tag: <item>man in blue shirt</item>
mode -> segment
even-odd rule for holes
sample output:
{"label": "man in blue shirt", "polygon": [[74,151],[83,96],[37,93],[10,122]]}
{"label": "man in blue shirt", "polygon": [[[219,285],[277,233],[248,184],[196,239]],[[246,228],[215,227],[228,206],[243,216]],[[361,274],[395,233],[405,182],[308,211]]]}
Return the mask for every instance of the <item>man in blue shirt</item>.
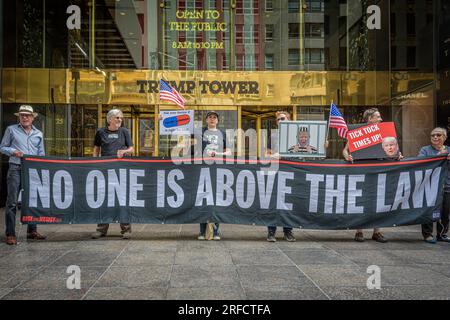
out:
{"label": "man in blue shirt", "polygon": [[[29,105],[21,105],[19,111],[15,115],[19,117],[19,124],[12,125],[6,128],[3,138],[0,144],[0,152],[9,156],[9,169],[7,175],[7,190],[8,192],[6,204],[6,212],[5,216],[6,222],[6,243],[9,245],[16,245],[17,241],[15,231],[15,226],[16,210],[18,198],[21,187],[21,158],[24,154],[31,155],[45,156],[43,136],[42,132],[32,125],[34,120],[37,115]],[[36,240],[44,240],[46,237],[37,232],[37,226],[34,224],[28,224],[27,239]]]}
{"label": "man in blue shirt", "polygon": [[[444,186],[444,196],[441,211],[441,216],[437,224],[437,235],[435,239],[433,236],[433,222],[422,225],[422,233],[425,242],[433,244],[437,241],[450,242],[450,239],[447,234],[449,227],[450,199],[450,171],[448,171]],[[443,155],[447,155],[449,160],[450,158],[450,148],[444,144],[447,138],[447,130],[443,128],[438,127],[431,130],[430,139],[431,144],[421,148],[418,155],[420,157],[424,156]],[[450,170],[450,161],[446,162]]]}

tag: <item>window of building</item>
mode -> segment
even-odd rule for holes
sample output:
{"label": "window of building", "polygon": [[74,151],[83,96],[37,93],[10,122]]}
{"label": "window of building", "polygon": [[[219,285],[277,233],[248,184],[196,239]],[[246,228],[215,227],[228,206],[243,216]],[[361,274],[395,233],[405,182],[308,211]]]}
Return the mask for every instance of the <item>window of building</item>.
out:
{"label": "window of building", "polygon": [[300,1],[296,0],[289,0],[288,5],[288,12],[291,13],[299,13],[300,9]]}
{"label": "window of building", "polygon": [[390,27],[391,37],[395,37],[396,35],[396,15],[395,13],[391,13],[390,18]]}
{"label": "window of building", "polygon": [[300,53],[299,49],[289,49],[288,52],[288,65],[292,66],[296,66],[300,65]]}
{"label": "window of building", "polygon": [[273,62],[273,56],[274,58],[273,54],[266,54],[265,57],[265,69],[268,70],[272,70],[274,69]]}
{"label": "window of building", "polygon": [[415,68],[416,66],[416,47],[407,47],[407,68]]}
{"label": "window of building", "polygon": [[397,66],[397,51],[396,46],[391,46],[391,68],[396,68]]}
{"label": "window of building", "polygon": [[274,26],[273,24],[269,24],[265,26],[265,41],[273,41]]}
{"label": "window of building", "polygon": [[268,12],[272,12],[273,10],[273,0],[266,0],[265,3],[265,11]]}
{"label": "window of building", "polygon": [[309,12],[323,12],[324,10],[324,5],[323,0],[307,0],[306,3],[306,11]]}
{"label": "window of building", "polygon": [[306,23],[305,26],[305,37],[312,38],[322,38],[324,35],[324,24],[318,23]]}
{"label": "window of building", "polygon": [[416,32],[415,27],[415,14],[413,13],[408,13],[407,16],[407,35],[410,36],[415,36]]}
{"label": "window of building", "polygon": [[244,70],[244,62],[245,64],[244,56],[243,54],[236,54],[236,70]]}
{"label": "window of building", "polygon": [[209,0],[209,8],[212,9],[216,9],[216,0]]}
{"label": "window of building", "polygon": [[288,35],[290,39],[297,39],[299,38],[300,28],[300,24],[298,23],[289,23],[288,26]]}
{"label": "window of building", "polygon": [[235,26],[236,30],[235,32],[236,36],[236,43],[241,44],[243,43],[244,33],[244,25],[237,25]]}
{"label": "window of building", "polygon": [[308,64],[320,64],[324,63],[324,50],[322,49],[312,49],[310,48],[305,50],[305,63]]}
{"label": "window of building", "polygon": [[207,57],[208,61],[207,62],[207,69],[210,70],[217,70],[216,53],[214,52],[210,52]]}

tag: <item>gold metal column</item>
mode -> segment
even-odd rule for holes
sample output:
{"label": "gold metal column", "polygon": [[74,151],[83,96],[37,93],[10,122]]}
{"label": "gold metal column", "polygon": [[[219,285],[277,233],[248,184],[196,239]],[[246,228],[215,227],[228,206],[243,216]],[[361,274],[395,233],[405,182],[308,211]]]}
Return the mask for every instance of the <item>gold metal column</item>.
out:
{"label": "gold metal column", "polygon": [[[239,131],[240,133],[242,129],[242,106],[237,106],[237,127]],[[243,156],[242,134],[238,134],[237,139],[237,156]]]}
{"label": "gold metal column", "polygon": [[155,148],[154,155],[156,157],[158,157],[159,153],[159,115],[160,107],[161,106],[157,105],[155,107],[155,112],[154,119],[155,117],[155,122],[154,147]]}
{"label": "gold metal column", "polygon": [[90,55],[89,60],[90,64],[90,68],[95,68],[96,64],[95,59],[95,4],[95,0],[91,0],[89,4],[90,4]]}
{"label": "gold metal column", "polygon": [[230,54],[230,60],[229,70],[236,70],[235,61],[235,27],[234,18],[236,5],[236,1],[235,0],[231,0],[230,3]]}
{"label": "gold metal column", "polygon": [[256,124],[257,142],[257,155],[261,155],[261,116],[257,116],[256,119]]}
{"label": "gold metal column", "polygon": [[299,55],[300,61],[300,70],[304,70],[304,44],[304,24],[303,5],[303,0],[299,0],[299,9],[300,7],[299,16],[299,22],[300,20],[299,26],[300,24],[299,31],[299,49],[300,57]]}

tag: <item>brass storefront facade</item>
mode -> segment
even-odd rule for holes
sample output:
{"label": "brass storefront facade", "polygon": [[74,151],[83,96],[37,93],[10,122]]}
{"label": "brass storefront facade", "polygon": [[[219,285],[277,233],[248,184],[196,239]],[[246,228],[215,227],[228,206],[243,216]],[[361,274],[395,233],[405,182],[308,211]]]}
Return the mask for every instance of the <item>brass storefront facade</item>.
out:
{"label": "brass storefront facade", "polygon": [[[402,147],[406,155],[413,156],[419,146],[427,143],[428,133],[433,125],[433,89],[421,90],[414,93],[408,92],[409,82],[433,83],[433,74],[365,72],[236,72],[186,71],[136,71],[36,69],[2,69],[2,100],[5,108],[13,108],[22,103],[33,104],[45,119],[38,120],[46,133],[46,143],[49,154],[67,156],[90,156],[92,152],[92,143],[96,128],[104,125],[105,113],[115,106],[123,110],[126,118],[125,125],[132,130],[137,155],[148,156],[166,156],[174,142],[168,137],[158,135],[158,111],[178,109],[173,105],[159,101],[158,82],[162,77],[172,83],[187,100],[187,109],[195,110],[197,124],[202,125],[204,111],[215,110],[223,114],[220,125],[225,129],[255,129],[258,133],[262,129],[271,129],[274,125],[274,111],[287,110],[297,119],[310,120],[327,119],[330,101],[337,102],[352,123],[360,122],[362,113],[366,107],[377,106],[388,111],[383,113],[384,119],[395,121],[402,140]],[[331,131],[330,157],[339,158],[342,141]],[[264,150],[267,136],[262,134],[258,138],[258,155]],[[397,94],[391,105],[390,83],[394,84]],[[237,140],[239,155],[245,155],[243,142]],[[414,125],[414,138],[408,134],[412,129]]]}

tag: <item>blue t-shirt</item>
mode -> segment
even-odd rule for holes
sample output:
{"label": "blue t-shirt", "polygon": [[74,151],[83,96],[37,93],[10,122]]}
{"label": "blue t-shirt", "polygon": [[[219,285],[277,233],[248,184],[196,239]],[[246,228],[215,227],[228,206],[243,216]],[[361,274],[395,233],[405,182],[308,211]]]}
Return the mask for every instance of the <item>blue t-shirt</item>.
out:
{"label": "blue t-shirt", "polygon": [[[420,149],[419,153],[417,157],[438,155],[439,151],[434,148],[430,145],[425,146]],[[446,192],[450,192],[450,162],[448,161],[447,160],[448,171],[447,176],[445,181],[444,190]],[[448,146],[444,146],[449,154],[450,152],[450,147]]]}

